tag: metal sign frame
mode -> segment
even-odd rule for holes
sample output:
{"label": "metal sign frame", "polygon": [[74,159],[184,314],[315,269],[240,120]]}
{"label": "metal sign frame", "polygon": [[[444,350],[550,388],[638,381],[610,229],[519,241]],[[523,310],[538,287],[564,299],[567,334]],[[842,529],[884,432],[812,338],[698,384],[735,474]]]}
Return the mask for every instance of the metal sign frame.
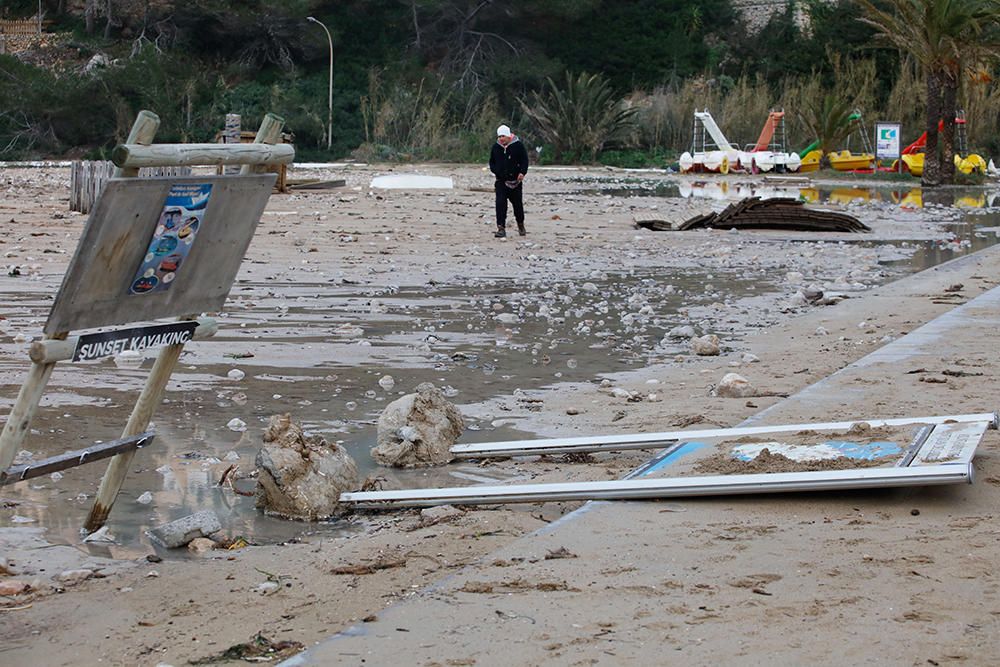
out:
{"label": "metal sign frame", "polygon": [[857,424],[866,424],[874,428],[885,426],[896,426],[914,424],[939,424],[948,422],[967,423],[991,422],[996,429],[999,418],[996,412],[947,416],[932,416],[905,418],[873,419],[823,423],[712,429],[598,436],[489,442],[453,445],[450,450],[455,458],[485,458],[495,456],[509,456],[578,453],[588,453],[637,449],[657,449],[684,440],[724,437],[736,437],[774,433],[794,432],[806,428],[817,431],[831,431],[846,430]]}
{"label": "metal sign frame", "polygon": [[[982,413],[973,415],[943,416],[811,424],[802,424],[676,432],[677,438],[663,438],[664,434],[652,434],[648,437],[656,442],[671,442],[675,444],[627,479],[564,483],[522,484],[342,493],[339,501],[366,508],[424,507],[445,504],[484,504],[581,500],[641,499],[878,488],[968,483],[973,481],[972,458],[985,430],[998,427],[998,413]],[[930,424],[929,430],[921,429],[914,442],[913,452],[903,452],[897,466],[800,472],[671,477],[648,477],[659,468],[658,462],[670,456],[686,442],[701,438],[730,438],[753,434],[792,433],[804,430],[835,431],[847,429],[858,423],[880,426]],[[482,443],[486,451],[513,451],[509,443]],[[533,452],[553,451],[549,444]],[[500,449],[489,445],[504,445]]]}

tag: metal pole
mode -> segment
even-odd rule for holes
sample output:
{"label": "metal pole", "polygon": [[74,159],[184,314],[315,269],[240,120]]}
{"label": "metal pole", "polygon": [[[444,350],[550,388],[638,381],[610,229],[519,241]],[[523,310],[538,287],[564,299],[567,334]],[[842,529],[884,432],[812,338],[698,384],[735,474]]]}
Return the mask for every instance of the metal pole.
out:
{"label": "metal pole", "polygon": [[459,459],[540,454],[544,453],[557,454],[654,448],[663,447],[673,442],[712,438],[727,438],[782,433],[792,433],[803,430],[824,431],[847,430],[856,424],[863,423],[875,428],[887,426],[903,426],[911,424],[984,423],[990,428],[996,429],[1000,420],[998,413],[971,414],[882,419],[749,427],[595,436],[457,444],[450,448],[451,455]]}
{"label": "metal pole", "polygon": [[306,19],[315,23],[322,27],[328,37],[330,66],[329,67],[328,102],[327,146],[329,152],[332,147],[332,143],[333,87],[334,65],[334,52],[331,33],[324,23],[311,16]]}
{"label": "metal pole", "polygon": [[973,468],[970,461],[945,465],[930,465],[901,468],[876,468],[779,473],[765,473],[558,483],[492,486],[455,487],[450,488],[341,493],[340,502],[365,508],[427,507],[446,504],[469,505],[532,502],[556,502],[578,500],[622,500],[775,493],[805,491],[822,491],[972,483]]}

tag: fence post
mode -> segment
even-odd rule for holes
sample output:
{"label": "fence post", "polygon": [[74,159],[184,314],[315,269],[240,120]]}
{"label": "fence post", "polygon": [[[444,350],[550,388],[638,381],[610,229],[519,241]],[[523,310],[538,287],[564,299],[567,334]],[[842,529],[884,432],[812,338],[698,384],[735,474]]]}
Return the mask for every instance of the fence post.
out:
{"label": "fence post", "polygon": [[[222,140],[226,144],[241,144],[241,116],[238,114],[226,114],[225,123]],[[239,174],[240,168],[235,166],[227,166],[223,168],[222,174]]]}
{"label": "fence post", "polygon": [[[154,113],[147,110],[141,110],[136,119],[125,143],[130,144],[134,144],[151,145],[160,123],[160,118]],[[139,173],[139,168],[115,168],[112,177],[137,177]]]}

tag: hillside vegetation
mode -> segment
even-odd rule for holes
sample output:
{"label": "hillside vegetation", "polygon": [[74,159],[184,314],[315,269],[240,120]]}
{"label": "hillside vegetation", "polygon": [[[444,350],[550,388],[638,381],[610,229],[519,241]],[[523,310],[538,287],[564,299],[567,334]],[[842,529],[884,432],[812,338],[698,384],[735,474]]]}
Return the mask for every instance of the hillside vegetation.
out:
{"label": "hillside vegetation", "polygon": [[[857,20],[861,12],[853,2],[798,2],[777,13],[755,34],[727,0],[540,0],[530,3],[501,3],[488,0],[44,0],[45,32],[41,38],[8,40],[8,55],[0,55],[0,158],[77,155],[104,156],[125,137],[137,110],[151,108],[163,119],[158,141],[211,141],[228,113],[241,113],[245,129],[254,129],[265,111],[285,117],[301,158],[480,160],[486,156],[496,124],[507,122],[547,159],[601,161],[617,164],[662,164],[690,146],[691,111],[708,107],[734,142],[753,142],[770,107],[788,110],[790,147],[798,150],[813,139],[806,130],[810,106],[830,93],[862,110],[869,125],[877,119],[901,120],[908,140],[922,132],[922,84],[917,64],[873,42],[873,29]],[[567,94],[597,96],[628,109],[627,121],[584,139],[589,117],[560,125],[576,138],[556,137],[541,126],[539,108],[555,107]],[[959,101],[968,113],[971,145],[986,154],[997,153],[1000,95],[987,67],[962,85]],[[332,150],[327,150],[326,130],[329,57],[326,33],[307,16],[321,20],[332,32],[335,52]],[[7,0],[0,19],[34,16],[38,0]],[[799,28],[795,7],[809,17],[810,30]]]}

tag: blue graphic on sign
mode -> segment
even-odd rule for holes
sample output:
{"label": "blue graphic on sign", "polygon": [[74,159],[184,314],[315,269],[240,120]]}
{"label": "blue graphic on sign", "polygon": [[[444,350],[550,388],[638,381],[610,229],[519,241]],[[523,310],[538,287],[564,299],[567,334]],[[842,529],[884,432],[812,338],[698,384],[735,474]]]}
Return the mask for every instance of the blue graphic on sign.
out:
{"label": "blue graphic on sign", "polygon": [[129,285],[129,293],[134,294],[145,294],[168,290],[188,256],[199,231],[204,222],[204,216],[213,184],[175,184],[171,188],[165,201],[156,227],[142,261]]}

